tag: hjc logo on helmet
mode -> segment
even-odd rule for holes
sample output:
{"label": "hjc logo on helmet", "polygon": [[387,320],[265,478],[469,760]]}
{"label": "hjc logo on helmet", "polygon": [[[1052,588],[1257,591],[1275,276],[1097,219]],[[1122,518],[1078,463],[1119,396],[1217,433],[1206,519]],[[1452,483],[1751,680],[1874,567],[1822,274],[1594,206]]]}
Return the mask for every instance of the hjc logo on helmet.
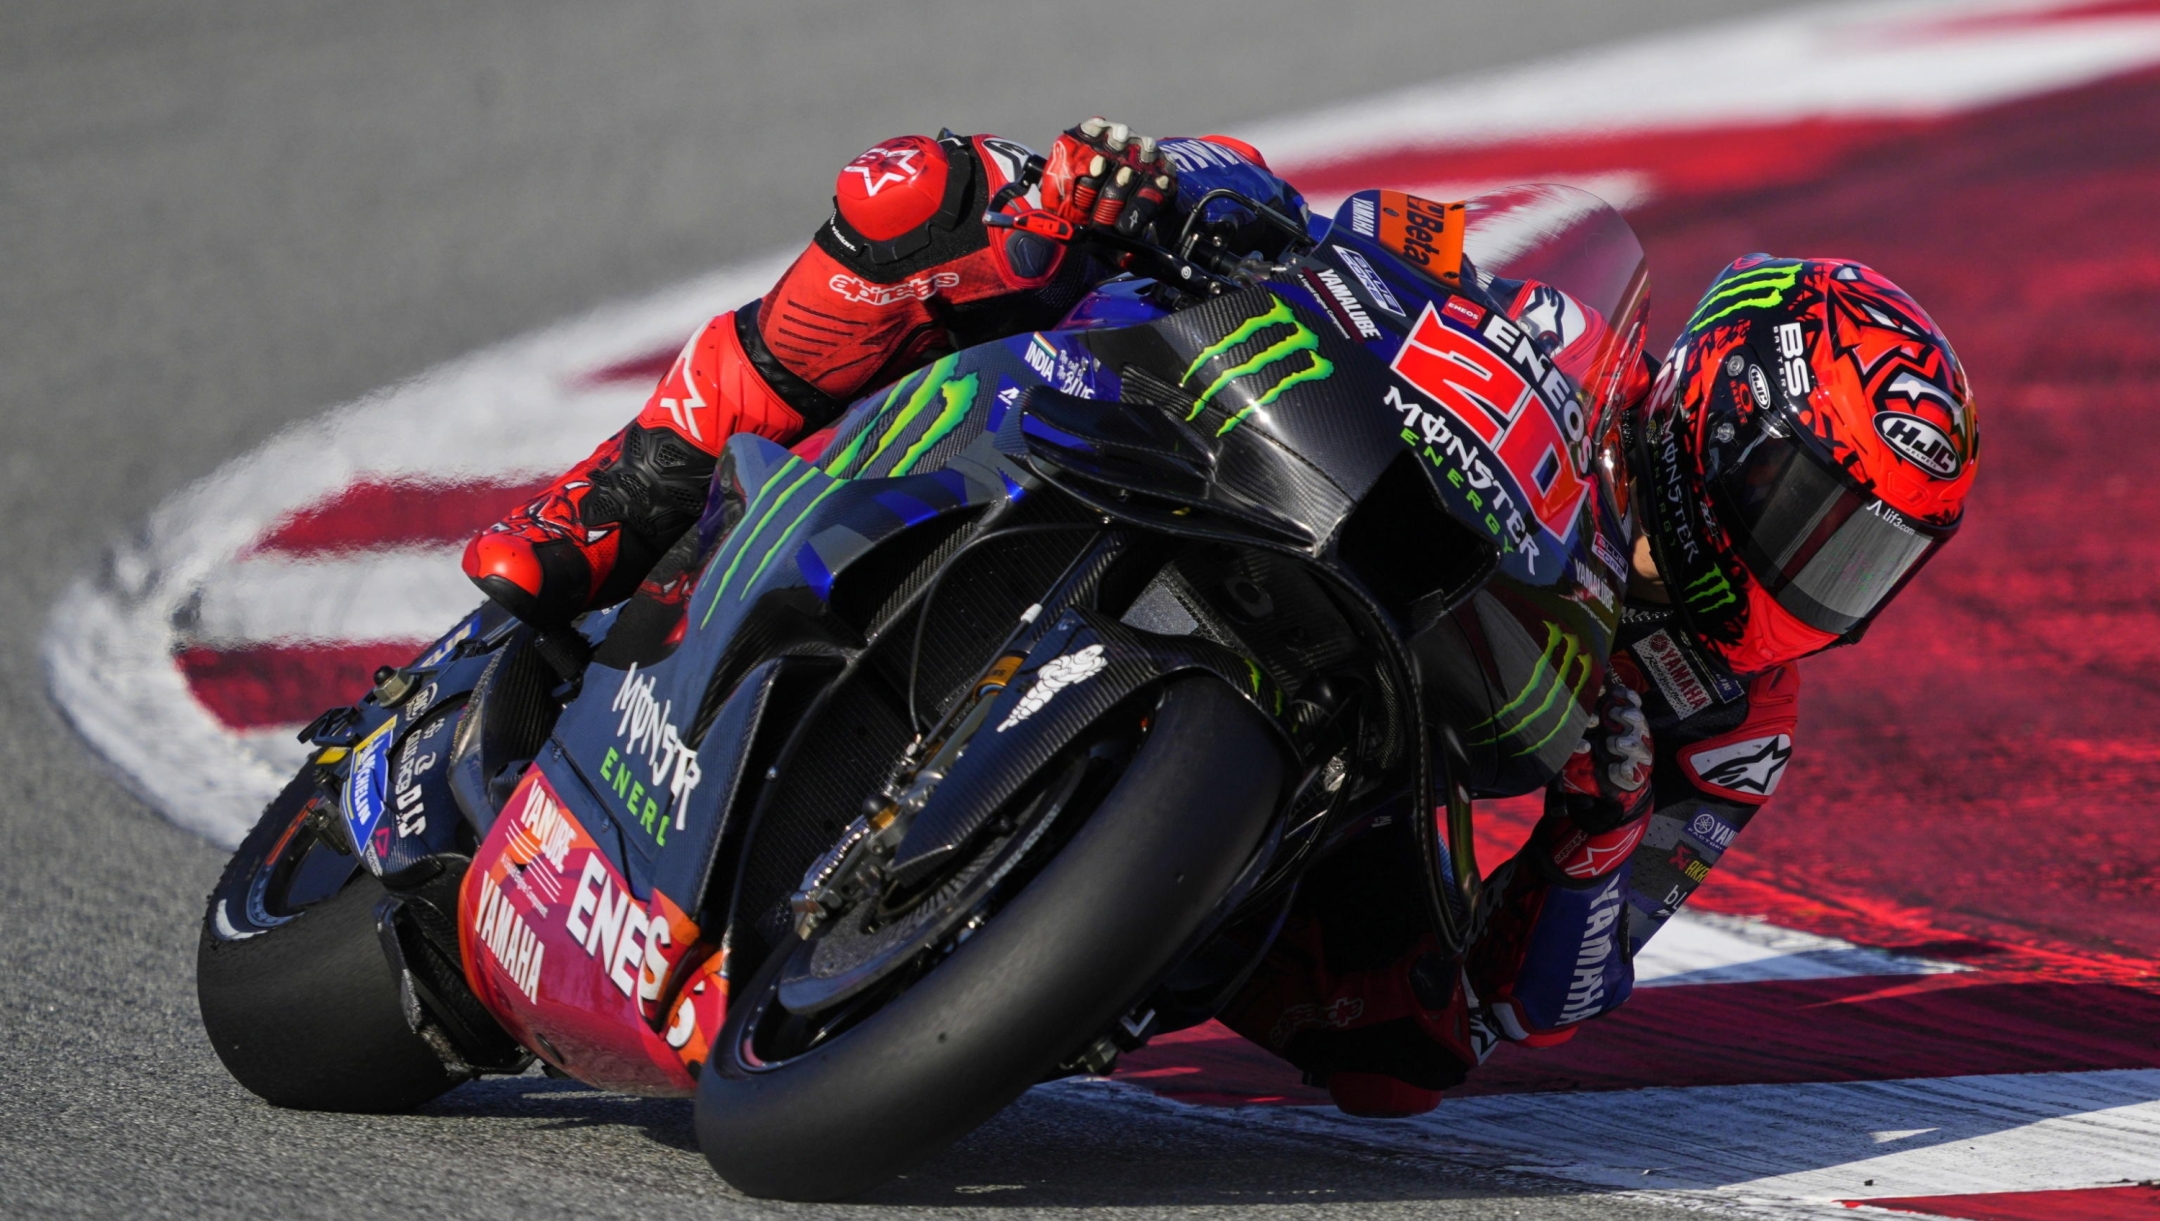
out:
{"label": "hjc logo on helmet", "polygon": [[1930,422],[1916,416],[1894,412],[1880,412],[1874,418],[1874,426],[1877,432],[1892,449],[1912,463],[1942,478],[1954,478],[1964,463],[1948,435]]}

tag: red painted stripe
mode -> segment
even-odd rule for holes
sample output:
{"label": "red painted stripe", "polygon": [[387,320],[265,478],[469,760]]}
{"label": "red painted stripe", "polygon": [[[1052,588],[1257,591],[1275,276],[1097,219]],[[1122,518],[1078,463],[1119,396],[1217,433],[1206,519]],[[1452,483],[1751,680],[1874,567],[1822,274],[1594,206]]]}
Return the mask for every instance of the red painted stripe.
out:
{"label": "red painted stripe", "polygon": [[268,646],[231,650],[193,648],[180,651],[174,657],[194,697],[226,727],[237,732],[301,725],[336,703],[358,697],[370,687],[374,670],[384,664],[404,664],[427,647],[427,640],[407,644],[385,643],[312,647]]}
{"label": "red painted stripe", "polygon": [[[1624,1008],[1587,1026],[1570,1042],[1541,1050],[1505,1044],[1453,1096],[1644,1088],[1849,1081],[2160,1067],[2160,993],[2121,985],[2040,982],[1963,974],[1913,977],[1867,977],[1672,987],[1639,991]],[[1325,1103],[1325,1093],[1300,1085],[1294,1069],[1215,1023],[1161,1040],[1123,1059],[1115,1076],[1187,1101]]]}
{"label": "red painted stripe", "polygon": [[680,345],[657,350],[602,367],[577,379],[582,385],[595,386],[624,383],[654,384],[671,370],[680,353]]}
{"label": "red painted stripe", "polygon": [[1814,180],[1855,153],[1926,132],[1936,125],[1932,120],[1811,118],[1767,123],[1710,124],[1645,132],[1622,132],[1397,149],[1299,168],[1295,179],[1300,189],[1318,196],[1335,196],[1378,186],[1413,188],[1427,184],[1568,180],[1616,172],[1647,174],[1655,194],[1694,197],[1735,189],[1758,189]]}
{"label": "red painted stripe", "polygon": [[408,546],[462,544],[474,534],[541,493],[548,480],[438,482],[420,479],[363,480],[280,519],[252,547],[250,552],[306,556]]}
{"label": "red painted stripe", "polygon": [[1954,16],[1926,23],[1921,28],[1929,32],[1957,32],[2038,27],[2080,21],[2148,17],[2160,14],[2160,0],[2092,0],[2086,3],[2069,4],[2056,7]]}
{"label": "red painted stripe", "polygon": [[1968,1221],[2137,1221],[2142,1218],[2160,1221],[2160,1185],[2140,1184],[2117,1187],[1925,1197],[1887,1198],[1840,1201],[1850,1208],[1863,1206]]}

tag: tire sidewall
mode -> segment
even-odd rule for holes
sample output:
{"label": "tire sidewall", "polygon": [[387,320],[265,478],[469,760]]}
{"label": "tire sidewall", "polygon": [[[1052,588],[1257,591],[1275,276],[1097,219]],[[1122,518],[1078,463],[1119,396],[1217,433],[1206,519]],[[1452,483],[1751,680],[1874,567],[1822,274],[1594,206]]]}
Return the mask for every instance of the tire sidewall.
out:
{"label": "tire sidewall", "polygon": [[[1167,683],[1149,735],[1125,772],[1057,856],[992,920],[909,991],[844,1035],[780,1066],[754,1071],[737,1059],[750,1004],[731,1014],[697,1093],[697,1126],[701,1145],[722,1177],[751,1195],[828,1200],[858,1193],[953,1142],[997,1112],[1116,1019],[1161,972],[1230,886],[1259,842],[1279,799],[1285,767],[1272,730],[1244,697],[1210,676]],[[784,946],[745,992],[745,1002],[771,980]]]}
{"label": "tire sidewall", "polygon": [[[197,1001],[212,1048],[238,1083],[274,1105],[299,1109],[362,1112],[401,1111],[431,1099],[465,1079],[451,1072],[408,1020],[403,982],[384,951],[377,930],[377,907],[389,891],[363,868],[334,895],[265,927],[246,917],[245,897],[257,874],[274,864],[266,858],[316,788],[305,771],[270,804],[228,864],[206,905],[197,957]],[[226,937],[216,927],[221,903],[242,917],[245,937]]]}

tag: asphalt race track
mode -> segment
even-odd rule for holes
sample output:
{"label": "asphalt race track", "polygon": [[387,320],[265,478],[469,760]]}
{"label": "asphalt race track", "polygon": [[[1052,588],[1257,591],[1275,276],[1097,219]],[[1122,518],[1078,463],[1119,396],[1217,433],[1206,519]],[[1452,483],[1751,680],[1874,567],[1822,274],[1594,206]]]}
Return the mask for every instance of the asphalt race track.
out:
{"label": "asphalt race track", "polygon": [[[282,427],[463,352],[618,297],[801,242],[823,212],[835,168],[868,143],[906,129],[998,130],[1032,142],[1101,109],[1162,131],[1203,130],[1749,7],[1703,0],[1537,0],[1511,7],[1401,0],[1333,4],[1319,27],[1294,3],[1242,4],[1233,23],[1191,7],[1136,3],[687,4],[158,4],[17,2],[0,21],[0,404],[8,558],[0,588],[0,971],[0,1210],[12,1215],[740,1216],[806,1212],[733,1198],[695,1153],[687,1104],[608,1097],[538,1077],[466,1086],[415,1117],[355,1118],[272,1111],[227,1079],[199,1031],[191,974],[198,917],[223,853],[159,817],[110,776],[49,704],[37,646],[60,590],[162,499]],[[1089,1209],[1157,1215],[1262,1204],[1366,1216],[1648,1215],[1665,1209],[1570,1204],[1570,1188],[1221,1122],[1151,1121],[1068,1097],[1036,1096],[877,1201],[923,1213]]]}
{"label": "asphalt race track", "polygon": [[[406,433],[375,446],[425,452],[435,394],[459,420],[602,414],[610,428],[654,371],[641,357],[683,320],[748,297],[758,258],[800,245],[840,163],[873,140],[907,129],[986,129],[1039,143],[1069,121],[1107,109],[1147,130],[1231,130],[1263,140],[1319,202],[1359,185],[1459,198],[1483,183],[1559,178],[1629,209],[1658,275],[1659,344],[1713,268],[1756,247],[1858,256],[1890,271],[1928,302],[1964,351],[1990,416],[1976,523],[1863,647],[1808,668],[1807,756],[1744,851],[1640,964],[1644,990],[1568,1048],[1506,1050],[1429,1120],[1401,1126],[1336,1122],[1278,1064],[1206,1027],[1129,1056],[1117,1082],[1041,1090],[870,1204],[1014,1214],[1226,1208],[1423,1216],[1664,1216],[1676,1200],[1614,1191],[1717,1190],[1764,1217],[1854,1215],[1807,1201],[1928,1196],[1937,1215],[2026,1218],[2116,1215],[2160,1201],[2148,457],[2155,275],[2141,200],[2160,178],[2160,4],[2017,1],[2017,12],[1898,9],[1607,49],[1615,39],[1778,6],[1666,3],[1338,4],[1316,26],[1288,4],[1241,5],[1235,30],[1159,5],[790,4],[777,16],[628,4],[573,8],[15,6],[0,37],[0,398],[13,577],[0,656],[0,1210],[41,1216],[854,1212],[736,1198],[704,1168],[683,1102],[636,1101],[545,1077],[460,1087],[416,1115],[371,1119],[275,1112],[233,1085],[201,1036],[191,961],[201,900],[223,856],[135,797],[203,777],[138,752],[127,784],[54,709],[50,686],[80,726],[153,719],[175,697],[240,760],[289,749],[295,678],[358,662],[398,631],[327,631],[285,652],[225,644],[324,590],[302,582],[417,570],[478,502],[311,517],[305,506],[368,504],[324,409],[381,391],[350,414]],[[137,600],[162,688],[126,668],[83,663],[140,556],[179,569],[174,514],[207,501],[184,487],[277,488],[278,512],[181,522],[199,571],[191,597]],[[352,624],[444,623],[430,591],[362,588]],[[501,442],[453,486],[500,496],[551,463]],[[1372,95],[1490,72],[1492,105],[1450,87]],[[355,515],[365,550],[339,561],[322,540]],[[1577,109],[1606,119],[1598,133],[1552,136]],[[1522,810],[1492,810],[1488,864]],[[627,303],[559,331],[534,330],[611,301]]]}

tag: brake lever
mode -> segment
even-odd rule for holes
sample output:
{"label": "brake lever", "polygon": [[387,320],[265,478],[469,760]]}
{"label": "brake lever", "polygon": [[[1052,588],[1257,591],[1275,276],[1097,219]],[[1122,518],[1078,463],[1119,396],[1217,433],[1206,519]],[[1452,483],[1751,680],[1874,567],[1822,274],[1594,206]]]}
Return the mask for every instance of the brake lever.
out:
{"label": "brake lever", "polygon": [[1074,247],[1089,243],[1104,247],[1118,255],[1144,259],[1160,266],[1167,274],[1155,277],[1184,291],[1214,296],[1235,286],[1234,269],[1213,268],[1157,245],[1110,230],[1091,227],[1083,229],[1047,210],[1031,209],[1017,214],[1000,211],[986,211],[982,219],[986,228],[1015,229]]}

